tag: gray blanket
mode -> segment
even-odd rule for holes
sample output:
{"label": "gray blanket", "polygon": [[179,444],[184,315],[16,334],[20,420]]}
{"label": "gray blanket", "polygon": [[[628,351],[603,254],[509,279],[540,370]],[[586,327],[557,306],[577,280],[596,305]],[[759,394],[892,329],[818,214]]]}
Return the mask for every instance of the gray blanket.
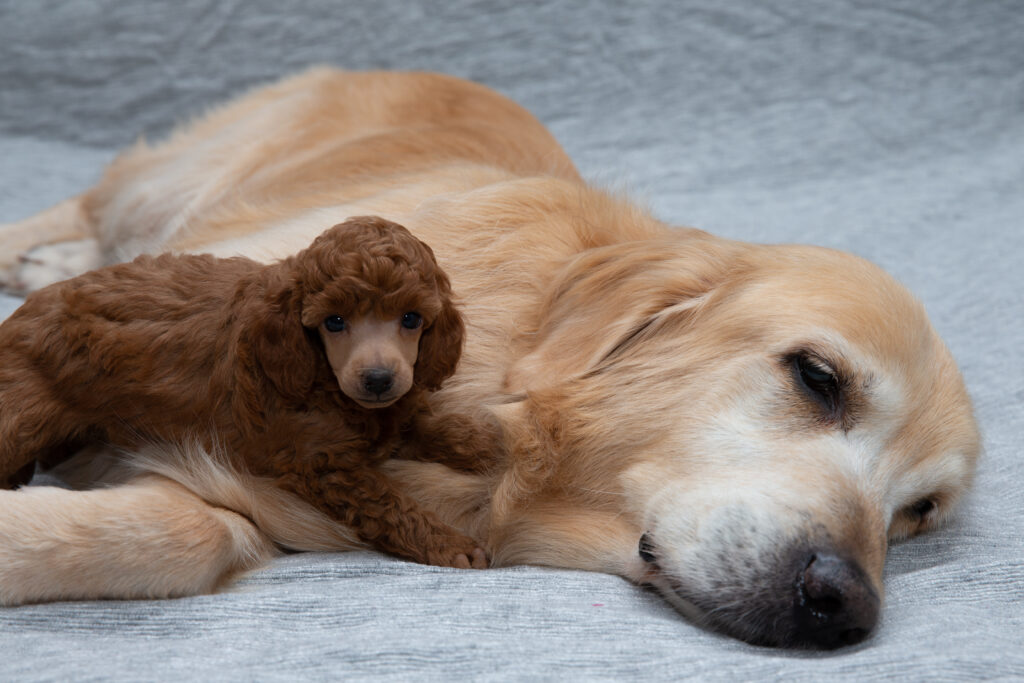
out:
{"label": "gray blanket", "polygon": [[[764,650],[703,631],[682,619],[655,595],[613,576],[522,567],[475,573],[419,566],[368,553],[289,556],[246,578],[231,592],[182,600],[53,604],[0,610],[0,680],[231,679],[235,680],[360,677],[407,679],[627,678],[930,680],[1024,676],[1024,461],[1020,456],[1024,418],[1024,274],[1024,5],[996,0],[720,2],[660,0],[534,2],[387,0],[364,2],[242,0],[144,3],[127,0],[0,0],[0,222],[19,219],[89,186],[115,151],[141,133],[159,138],[177,121],[247,88],[318,62],[352,67],[438,70],[484,82],[523,103],[551,128],[588,178],[631,192],[667,220],[750,241],[815,243],[850,250],[881,264],[920,296],[965,373],[986,438],[974,495],[950,529],[892,547],[886,573],[888,596],[878,634],[859,647],[826,654]],[[18,303],[0,299],[0,319]]]}

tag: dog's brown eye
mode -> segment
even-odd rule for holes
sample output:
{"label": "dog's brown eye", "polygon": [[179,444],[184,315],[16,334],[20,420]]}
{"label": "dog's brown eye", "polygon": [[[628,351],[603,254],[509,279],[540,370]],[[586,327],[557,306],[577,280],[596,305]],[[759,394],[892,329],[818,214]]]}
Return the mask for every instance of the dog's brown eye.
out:
{"label": "dog's brown eye", "polygon": [[793,366],[800,383],[813,397],[824,405],[832,413],[839,412],[841,394],[839,381],[834,371],[823,363],[805,354],[797,354],[793,360]]}
{"label": "dog's brown eye", "polygon": [[910,512],[915,516],[922,519],[936,507],[934,501],[929,498],[924,498],[917,501],[909,507]]}
{"label": "dog's brown eye", "polygon": [[410,330],[414,330],[420,327],[422,323],[422,316],[415,312],[407,312],[402,316],[401,323],[402,327]]}
{"label": "dog's brown eye", "polygon": [[331,315],[324,318],[324,328],[331,332],[340,332],[344,330],[346,326],[345,320],[341,316],[335,315]]}

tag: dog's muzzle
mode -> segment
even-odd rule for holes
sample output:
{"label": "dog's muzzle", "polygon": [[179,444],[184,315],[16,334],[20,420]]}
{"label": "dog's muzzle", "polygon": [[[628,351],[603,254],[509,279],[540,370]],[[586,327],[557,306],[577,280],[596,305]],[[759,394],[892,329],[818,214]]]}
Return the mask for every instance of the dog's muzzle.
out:
{"label": "dog's muzzle", "polygon": [[708,594],[694,594],[687,589],[685,578],[668,576],[659,564],[658,546],[650,534],[645,533],[639,540],[638,554],[651,570],[668,580],[651,582],[664,591],[668,590],[701,613],[708,625],[754,644],[774,646],[831,649],[856,644],[868,637],[877,623],[880,610],[880,599],[869,578],[857,563],[829,550],[808,551],[805,546],[795,546],[777,556],[783,559],[752,586],[729,585],[728,577],[723,577],[721,590]]}

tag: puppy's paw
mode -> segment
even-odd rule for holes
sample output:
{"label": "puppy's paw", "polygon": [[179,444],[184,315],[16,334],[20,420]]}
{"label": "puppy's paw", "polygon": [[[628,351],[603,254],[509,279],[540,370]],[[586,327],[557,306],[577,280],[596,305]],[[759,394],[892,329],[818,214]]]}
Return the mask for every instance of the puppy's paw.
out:
{"label": "puppy's paw", "polygon": [[36,462],[32,461],[23,466],[18,470],[5,477],[0,477],[0,490],[6,490],[19,488],[29,483],[35,474],[36,470]]}
{"label": "puppy's paw", "polygon": [[488,567],[488,561],[485,551],[472,539],[466,537],[462,539],[452,539],[456,542],[443,544],[439,547],[428,549],[427,554],[428,563],[437,566],[446,566],[463,569],[484,569]]}
{"label": "puppy's paw", "polygon": [[0,287],[11,293],[23,295],[63,280],[79,275],[102,265],[101,253],[98,242],[93,239],[85,239],[38,246],[18,256],[16,263],[0,272]]}
{"label": "puppy's paw", "polygon": [[488,566],[488,560],[486,554],[482,548],[477,547],[472,552],[470,556],[461,553],[456,556],[452,567],[463,569],[486,569]]}

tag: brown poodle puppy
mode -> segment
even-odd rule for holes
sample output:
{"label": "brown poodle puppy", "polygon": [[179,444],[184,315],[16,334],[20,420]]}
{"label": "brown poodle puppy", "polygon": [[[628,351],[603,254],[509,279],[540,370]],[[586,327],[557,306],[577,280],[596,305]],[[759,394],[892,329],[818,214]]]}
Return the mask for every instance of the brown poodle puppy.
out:
{"label": "brown poodle puppy", "polygon": [[0,328],[0,485],[16,486],[37,460],[48,465],[93,442],[131,449],[147,443],[193,439],[228,452],[238,466],[276,481],[349,526],[376,548],[425,563],[466,567],[486,567],[486,556],[477,543],[421,508],[375,466],[393,454],[437,460],[469,470],[482,466],[473,459],[492,436],[469,420],[432,421],[422,399],[453,373],[462,349],[464,326],[452,302],[449,282],[428,247],[401,226],[377,217],[358,217],[327,230],[301,253],[268,267],[244,258],[160,255],[98,270],[37,291]]}

